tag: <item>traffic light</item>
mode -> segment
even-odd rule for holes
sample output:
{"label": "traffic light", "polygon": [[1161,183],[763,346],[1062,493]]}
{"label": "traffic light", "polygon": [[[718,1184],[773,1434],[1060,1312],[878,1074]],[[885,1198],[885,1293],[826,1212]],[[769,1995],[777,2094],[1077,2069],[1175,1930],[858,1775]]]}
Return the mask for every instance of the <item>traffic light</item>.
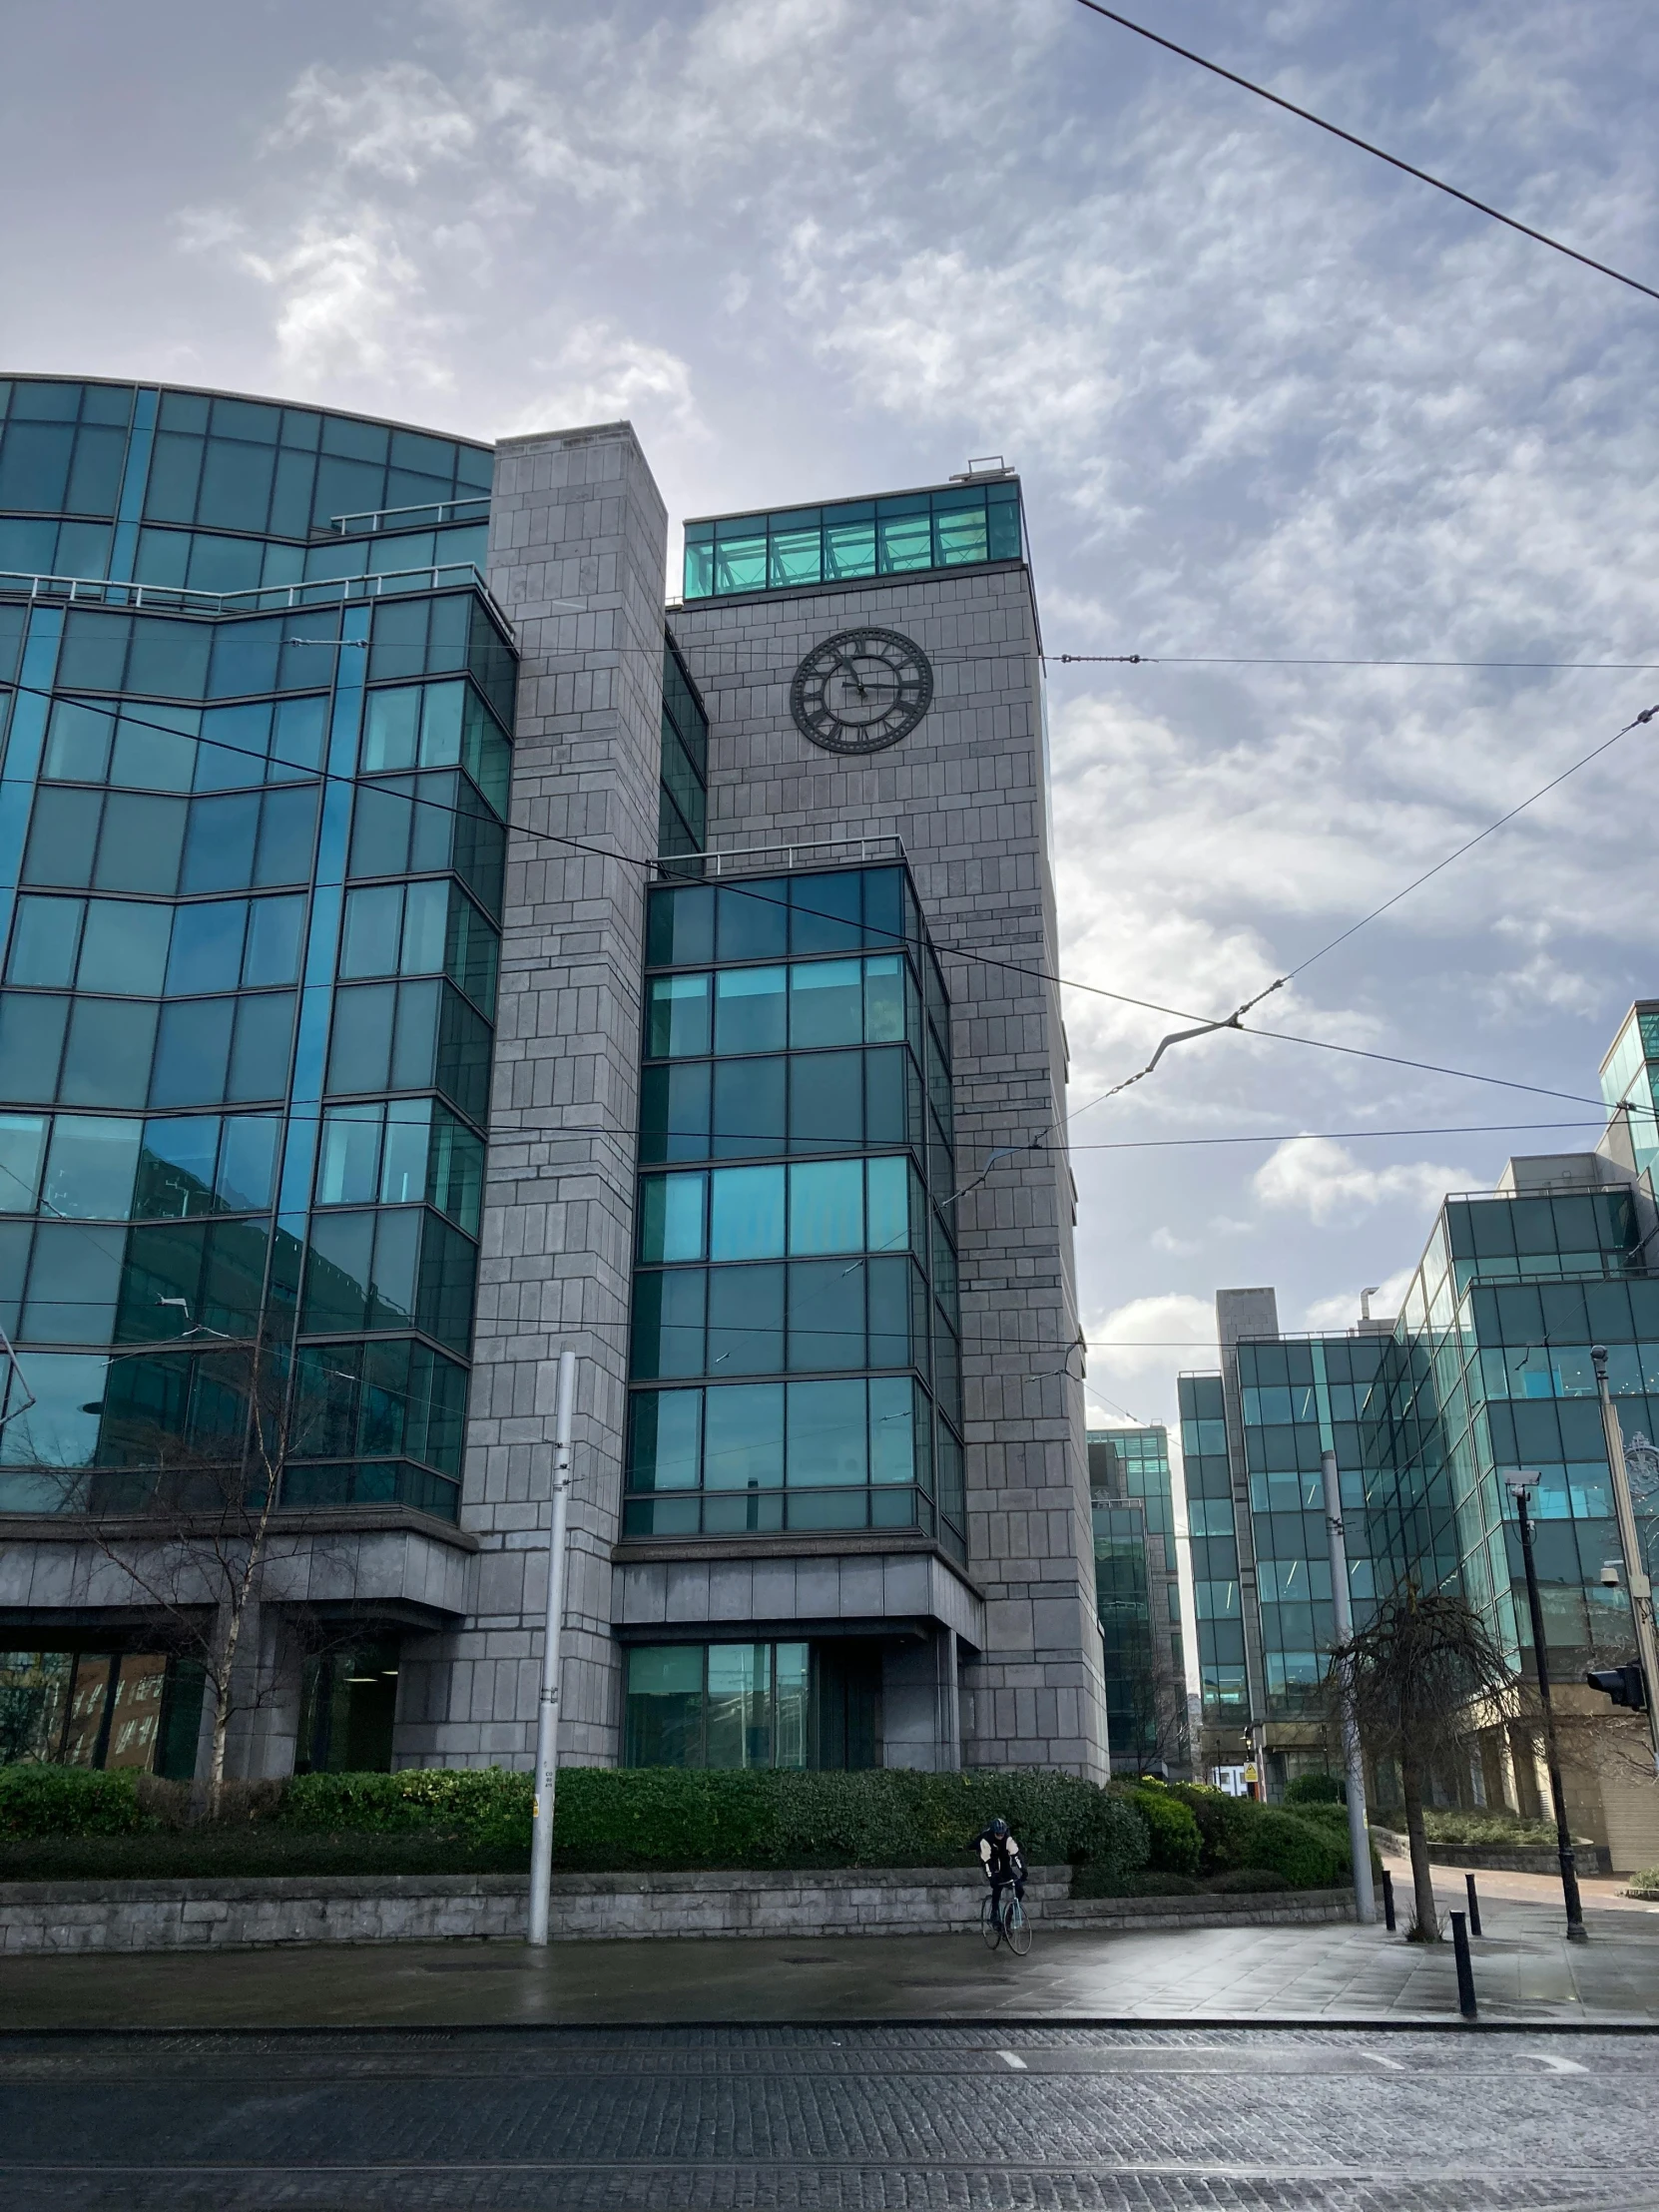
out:
{"label": "traffic light", "polygon": [[1614,1668],[1586,1670],[1585,1679],[1589,1685],[1607,1695],[1614,1705],[1640,1711],[1646,1707],[1642,1672],[1639,1663],[1631,1662]]}

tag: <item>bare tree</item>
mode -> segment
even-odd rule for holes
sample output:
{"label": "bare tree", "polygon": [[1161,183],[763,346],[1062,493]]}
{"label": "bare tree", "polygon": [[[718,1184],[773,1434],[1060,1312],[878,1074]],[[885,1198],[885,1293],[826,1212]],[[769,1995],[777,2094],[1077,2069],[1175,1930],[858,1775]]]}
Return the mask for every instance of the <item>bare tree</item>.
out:
{"label": "bare tree", "polygon": [[1334,1652],[1327,1678],[1328,1695],[1341,1698],[1345,1670],[1350,1672],[1356,1713],[1363,1741],[1374,1758],[1395,1758],[1400,1772],[1415,1905],[1412,1937],[1430,1942],[1440,1936],[1422,1811],[1433,1766],[1468,1743],[1478,1714],[1513,1710],[1517,1681],[1477,1611],[1463,1597],[1445,1592],[1421,1592],[1409,1583],[1380,1602],[1372,1622]]}
{"label": "bare tree", "polygon": [[264,1330],[251,1341],[180,1353],[167,1345],[146,1349],[144,1370],[113,1363],[100,1433],[101,1454],[109,1463],[60,1475],[66,1506],[101,1562],[104,1602],[142,1607],[156,1616],[159,1643],[200,1667],[212,1722],[208,1771],[193,1795],[193,1812],[216,1818],[224,1801],[227,1755],[234,1720],[285,1694],[257,1648],[259,1611],[267,1601],[280,1601],[291,1624],[316,1647],[345,1640],[324,1628],[306,1603],[317,1565],[316,1531],[305,1514],[278,1513],[285,1471],[307,1444],[314,1453],[317,1414],[294,1388],[287,1341]]}

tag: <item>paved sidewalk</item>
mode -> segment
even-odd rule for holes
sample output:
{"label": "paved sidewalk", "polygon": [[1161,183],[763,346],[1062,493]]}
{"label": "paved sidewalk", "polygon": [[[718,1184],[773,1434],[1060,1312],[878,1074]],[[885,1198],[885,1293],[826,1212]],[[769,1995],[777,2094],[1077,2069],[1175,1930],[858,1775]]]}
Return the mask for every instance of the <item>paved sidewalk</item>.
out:
{"label": "paved sidewalk", "polygon": [[[227,2027],[874,2020],[1208,2020],[1448,2024],[1457,2020],[1453,1952],[1351,1925],[1105,1934],[1039,1929],[1028,1958],[986,1952],[977,1936],[563,1942],[538,1955],[514,1943],[428,1943],[290,1947],[213,1953],[25,1958],[0,1963],[0,2022],[11,2029],[64,2026]],[[1659,1920],[1642,1909],[1588,1906],[1589,1944],[1565,1943],[1559,1907],[1488,1899],[1484,1938],[1472,1946],[1482,2019],[1532,2025],[1659,2024]],[[1461,1902],[1461,1878],[1441,1888],[1442,1904]]]}

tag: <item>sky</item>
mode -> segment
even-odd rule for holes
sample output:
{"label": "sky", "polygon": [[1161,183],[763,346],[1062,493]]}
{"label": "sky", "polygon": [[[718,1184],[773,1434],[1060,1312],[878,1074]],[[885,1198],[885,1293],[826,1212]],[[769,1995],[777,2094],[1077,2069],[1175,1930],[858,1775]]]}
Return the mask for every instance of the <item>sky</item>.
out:
{"label": "sky", "polygon": [[[930,482],[997,452],[1021,470],[1048,669],[1061,958],[1066,994],[1090,1419],[1173,1419],[1177,1372],[1210,1365],[1216,1287],[1276,1284],[1285,1329],[1348,1327],[1369,1284],[1389,1312],[1447,1190],[1491,1187],[1508,1154],[1593,1144],[1596,1124],[1597,1064],[1632,996],[1659,992],[1651,929],[1654,736],[1643,730],[1265,1001],[1249,1020],[1316,1045],[1226,1033],[1173,1049],[1147,1083],[1092,1106],[1182,1020],[1097,994],[1113,990],[1208,1020],[1229,1013],[1659,698],[1654,634],[1659,307],[1062,0],[238,0],[7,1],[0,106],[0,369],[157,377],[312,400],[483,437],[630,416],[676,518]],[[1151,26],[1657,286],[1655,142],[1643,89],[1659,74],[1659,18],[1631,0],[1295,0],[1244,11],[1212,0],[1141,0]],[[1595,662],[1560,673],[1243,665],[1272,659]],[[1148,655],[1156,665],[1064,666],[1060,654]]]}

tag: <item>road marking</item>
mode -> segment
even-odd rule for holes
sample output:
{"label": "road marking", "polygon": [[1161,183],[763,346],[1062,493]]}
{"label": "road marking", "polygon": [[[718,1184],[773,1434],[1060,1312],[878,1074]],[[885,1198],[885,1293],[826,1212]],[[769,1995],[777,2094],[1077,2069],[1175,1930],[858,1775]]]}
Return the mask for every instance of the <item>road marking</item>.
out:
{"label": "road marking", "polygon": [[1378,2052],[1368,2051],[1361,2051],[1359,2055],[1381,2065],[1393,2070],[1406,2070],[1401,2061]]}
{"label": "road marking", "polygon": [[1589,2069],[1581,2062],[1549,2053],[1535,2052],[1526,2052],[1521,2054],[1557,2073],[1586,2073]]}
{"label": "road marking", "polygon": [[1014,2052],[1007,2050],[999,2050],[998,2055],[1006,2065],[1015,2070],[1028,2070],[1025,2060]]}

